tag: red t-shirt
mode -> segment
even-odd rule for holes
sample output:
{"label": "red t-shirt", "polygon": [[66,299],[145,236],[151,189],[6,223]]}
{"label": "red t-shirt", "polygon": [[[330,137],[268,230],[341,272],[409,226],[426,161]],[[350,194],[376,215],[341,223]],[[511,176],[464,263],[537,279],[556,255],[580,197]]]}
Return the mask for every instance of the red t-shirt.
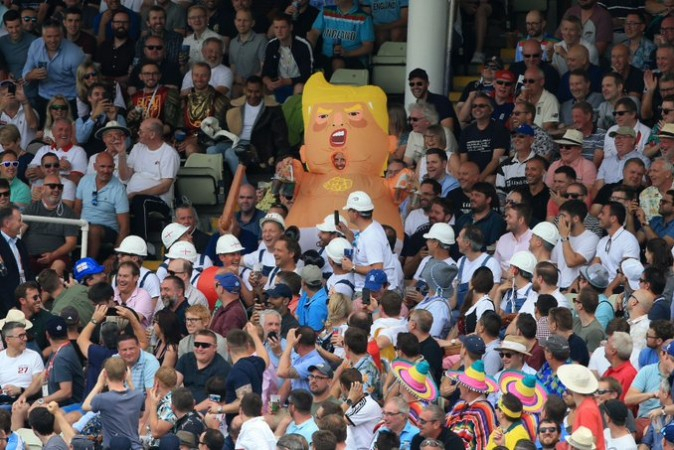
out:
{"label": "red t-shirt", "polygon": [[612,367],[610,367],[603,376],[615,378],[621,384],[623,392],[620,398],[621,401],[624,401],[625,396],[633,381],[637,374],[637,370],[633,366],[630,361],[626,361],[615,369]]}
{"label": "red t-shirt", "polygon": [[597,450],[606,450],[606,446],[604,436],[604,425],[602,415],[596,402],[593,397],[586,397],[578,407],[575,416],[578,420],[575,420],[573,424],[572,431],[574,431],[581,426],[583,426],[591,430],[592,433],[595,437]]}

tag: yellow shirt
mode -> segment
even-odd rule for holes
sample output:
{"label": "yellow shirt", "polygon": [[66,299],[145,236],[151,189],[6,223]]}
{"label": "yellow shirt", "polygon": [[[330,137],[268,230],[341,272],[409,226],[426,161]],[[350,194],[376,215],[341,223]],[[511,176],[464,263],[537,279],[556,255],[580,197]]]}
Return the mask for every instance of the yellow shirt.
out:
{"label": "yellow shirt", "polygon": [[[518,421],[509,428],[505,433],[505,447],[513,450],[518,442],[523,439],[530,440],[530,436],[526,429],[520,421]],[[495,441],[496,436],[499,429],[493,431],[489,438],[488,444],[486,450],[493,450],[498,446]]]}

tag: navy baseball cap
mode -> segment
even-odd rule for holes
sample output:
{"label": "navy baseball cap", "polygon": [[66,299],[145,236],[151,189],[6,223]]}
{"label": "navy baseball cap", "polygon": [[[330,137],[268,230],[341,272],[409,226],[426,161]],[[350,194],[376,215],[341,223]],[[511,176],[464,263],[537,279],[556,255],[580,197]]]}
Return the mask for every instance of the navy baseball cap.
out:
{"label": "navy baseball cap", "polygon": [[380,291],[388,281],[386,273],[382,270],[378,269],[374,269],[367,273],[365,280],[364,287],[372,291]]}
{"label": "navy baseball cap", "polygon": [[670,423],[670,424],[662,428],[661,432],[665,440],[671,443],[674,443],[674,423]]}
{"label": "navy baseball cap", "polygon": [[291,289],[285,284],[279,282],[274,288],[264,291],[268,298],[292,298],[293,296]]}
{"label": "navy baseball cap", "polygon": [[239,293],[241,290],[241,283],[238,277],[230,273],[218,275],[215,278],[216,282],[220,284],[222,288],[231,293]]}
{"label": "navy baseball cap", "polygon": [[459,338],[464,347],[468,352],[482,356],[486,351],[486,347],[483,339],[478,336],[473,334],[474,335],[464,335]]}
{"label": "navy baseball cap", "polygon": [[64,318],[60,316],[54,316],[47,322],[46,326],[46,330],[51,338],[61,339],[67,337],[67,324]]}

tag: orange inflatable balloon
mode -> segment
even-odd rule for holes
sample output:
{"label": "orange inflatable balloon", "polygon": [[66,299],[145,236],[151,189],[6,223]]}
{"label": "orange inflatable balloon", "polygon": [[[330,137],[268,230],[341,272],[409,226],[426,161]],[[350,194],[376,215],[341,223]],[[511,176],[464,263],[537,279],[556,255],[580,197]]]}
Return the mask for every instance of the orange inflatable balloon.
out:
{"label": "orange inflatable balloon", "polygon": [[213,311],[218,298],[218,296],[215,290],[215,277],[222,267],[212,266],[203,270],[199,278],[197,285],[198,290],[204,294],[208,301],[210,310]]}
{"label": "orange inflatable balloon", "polygon": [[397,231],[399,240],[404,235],[401,218],[388,183],[382,176],[389,157],[396,147],[398,139],[388,134],[388,115],[385,93],[377,86],[337,86],[327,83],[322,73],[316,73],[306,82],[302,100],[302,105],[305,128],[305,144],[300,150],[302,162],[307,166],[308,171],[304,171],[300,162],[296,160],[285,165],[292,165],[293,178],[296,183],[296,194],[294,204],[285,222],[303,229],[312,228],[335,210],[342,210],[350,193],[359,190],[367,192],[375,205],[373,217],[381,223],[390,225]]}

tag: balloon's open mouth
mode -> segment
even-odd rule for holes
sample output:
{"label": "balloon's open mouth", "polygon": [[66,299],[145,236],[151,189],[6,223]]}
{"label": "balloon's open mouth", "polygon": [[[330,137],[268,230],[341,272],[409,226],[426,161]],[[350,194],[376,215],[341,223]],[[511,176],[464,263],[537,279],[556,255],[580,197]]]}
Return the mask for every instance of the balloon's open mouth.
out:
{"label": "balloon's open mouth", "polygon": [[346,137],[347,133],[345,129],[341,129],[332,133],[330,137],[330,142],[331,146],[338,147],[345,145],[346,141]]}

